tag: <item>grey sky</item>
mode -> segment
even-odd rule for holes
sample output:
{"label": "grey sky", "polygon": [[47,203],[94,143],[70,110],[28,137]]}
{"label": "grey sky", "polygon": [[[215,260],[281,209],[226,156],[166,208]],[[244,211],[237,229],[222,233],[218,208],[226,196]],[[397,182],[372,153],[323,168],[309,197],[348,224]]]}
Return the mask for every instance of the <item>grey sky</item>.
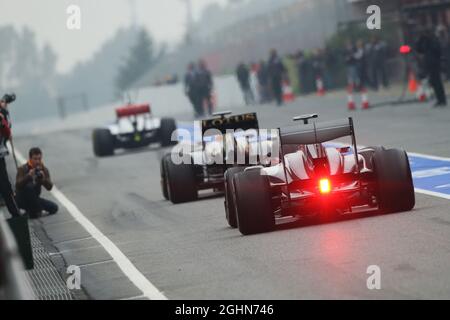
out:
{"label": "grey sky", "polygon": [[[0,9],[1,15],[0,26],[11,24],[17,27],[28,26],[36,33],[38,44],[42,46],[44,42],[50,43],[59,56],[58,65],[58,70],[65,73],[72,68],[77,61],[84,60],[94,53],[107,38],[112,36],[119,27],[130,25],[131,10],[129,4],[131,0],[0,0]],[[186,11],[183,0],[136,0],[138,23],[145,26],[158,42],[164,41],[173,44],[183,38],[186,21]],[[78,5],[81,9],[81,30],[71,31],[66,28],[66,23],[68,16],[65,9],[72,4]],[[224,4],[227,0],[192,0],[194,17],[199,17],[201,10],[209,3],[216,2]]]}

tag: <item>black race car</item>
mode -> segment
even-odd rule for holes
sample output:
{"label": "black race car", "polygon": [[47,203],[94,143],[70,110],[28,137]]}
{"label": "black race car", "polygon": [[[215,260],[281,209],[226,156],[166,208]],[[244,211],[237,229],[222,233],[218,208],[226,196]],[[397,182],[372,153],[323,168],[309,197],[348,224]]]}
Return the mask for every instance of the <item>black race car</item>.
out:
{"label": "black race car", "polygon": [[[279,164],[265,168],[256,166],[247,168],[242,172],[227,175],[226,186],[226,204],[227,216],[230,226],[239,228],[240,232],[245,235],[267,232],[274,229],[277,219],[292,217],[318,216],[331,217],[338,215],[376,211],[391,213],[412,210],[415,205],[415,194],[408,156],[404,150],[376,147],[357,148],[354,127],[352,118],[328,122],[309,123],[311,119],[317,118],[316,114],[297,117],[293,120],[304,121],[303,125],[292,126],[279,129]],[[347,146],[329,142],[346,136],[351,137],[352,143]]]}
{"label": "black race car", "polygon": [[151,109],[149,104],[130,104],[116,109],[116,118],[115,122],[94,130],[92,139],[94,154],[99,157],[112,156],[116,149],[131,149],[144,147],[154,143],[159,143],[163,148],[175,144],[172,140],[172,134],[177,128],[175,119],[169,118],[156,118],[152,116]]}
{"label": "black race car", "polygon": [[[216,192],[224,192],[224,173],[231,168],[237,171],[243,171],[247,166],[259,164],[261,159],[258,148],[260,144],[258,129],[258,121],[256,113],[250,113],[230,116],[231,112],[214,113],[214,118],[201,121],[201,141],[191,142],[184,146],[175,147],[171,153],[161,157],[161,186],[164,197],[175,204],[197,200],[199,190],[212,189]],[[186,160],[181,163],[174,162],[174,157],[181,157]],[[256,155],[253,159],[252,154]]]}

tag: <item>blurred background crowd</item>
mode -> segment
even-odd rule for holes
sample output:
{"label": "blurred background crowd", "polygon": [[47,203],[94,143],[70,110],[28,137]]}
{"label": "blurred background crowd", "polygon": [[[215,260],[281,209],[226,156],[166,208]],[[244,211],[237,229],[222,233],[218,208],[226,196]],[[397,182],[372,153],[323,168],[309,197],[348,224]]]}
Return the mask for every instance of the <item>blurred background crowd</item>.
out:
{"label": "blurred background crowd", "polygon": [[[27,23],[19,26],[17,22],[3,21],[0,25],[0,87],[3,91],[15,91],[21,93],[13,115],[16,121],[81,112],[88,109],[115,103],[128,92],[139,89],[186,83],[187,65],[191,71],[198,69],[199,59],[212,77],[231,75],[237,78],[247,104],[275,101],[280,104],[279,92],[290,91],[295,95],[315,93],[344,88],[351,84],[357,89],[380,90],[405,80],[406,69],[414,71],[414,76],[418,79],[429,77],[430,67],[434,76],[429,80],[436,80],[436,67],[425,61],[426,52],[419,52],[417,43],[426,29],[439,43],[439,72],[445,81],[450,79],[449,46],[450,4],[447,0],[226,0],[170,0],[171,11],[162,18],[167,30],[151,29],[151,13],[163,8],[153,2],[134,0],[125,2],[99,2],[95,7],[81,8],[90,13],[84,16],[98,21],[106,4],[111,12],[111,22],[116,28],[100,39],[85,19],[78,43],[67,41],[57,51],[52,41],[43,42],[41,34],[46,28],[55,33],[59,30],[51,27],[52,21],[39,22],[34,29]],[[368,30],[366,8],[375,4],[381,7],[381,30]],[[76,48],[86,48],[91,38],[92,42],[91,54],[79,60],[74,56],[71,67],[61,71],[60,60],[67,61]],[[214,83],[207,83],[202,91],[206,101],[214,100]],[[163,41],[171,26],[181,35],[175,40]],[[411,46],[411,51],[407,59],[398,50],[405,45]],[[60,30],[62,38],[72,39],[77,33]],[[60,10],[64,13],[64,8],[50,5],[48,10]],[[13,5],[8,4],[12,18],[14,15]],[[191,87],[188,83],[184,88],[187,94]],[[112,14],[116,8],[121,14]],[[40,109],[29,107],[38,104]],[[194,99],[197,107],[200,99]],[[124,20],[112,21],[118,17]],[[127,18],[127,5],[130,13]],[[24,13],[21,6],[18,12]]]}

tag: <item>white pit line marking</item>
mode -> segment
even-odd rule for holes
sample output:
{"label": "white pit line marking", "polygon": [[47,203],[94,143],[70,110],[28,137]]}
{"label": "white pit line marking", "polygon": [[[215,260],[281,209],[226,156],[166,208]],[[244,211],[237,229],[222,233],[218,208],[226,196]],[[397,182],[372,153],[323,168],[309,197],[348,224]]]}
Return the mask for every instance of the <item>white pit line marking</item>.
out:
{"label": "white pit line marking", "polygon": [[447,195],[442,193],[425,190],[423,189],[415,188],[415,192],[427,195],[441,198],[450,200],[450,195]]}
{"label": "white pit line marking", "polygon": [[[81,212],[65,195],[54,186],[51,192],[54,197],[64,206],[76,221],[82,225],[89,234],[100,243],[100,244],[110,255],[122,271],[137,288],[143,292],[142,296],[152,300],[167,300],[167,297],[154,286],[131,262],[120,250],[117,246],[98,229]],[[22,154],[16,150],[15,155],[20,163],[26,163],[26,161]]]}

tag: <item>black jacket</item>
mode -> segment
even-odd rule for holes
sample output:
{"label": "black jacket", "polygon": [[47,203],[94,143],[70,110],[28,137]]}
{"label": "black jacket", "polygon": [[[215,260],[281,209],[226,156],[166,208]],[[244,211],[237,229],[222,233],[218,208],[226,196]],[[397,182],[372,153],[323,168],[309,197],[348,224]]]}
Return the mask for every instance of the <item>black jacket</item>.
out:
{"label": "black jacket", "polygon": [[441,46],[439,42],[438,38],[433,35],[426,34],[421,36],[418,41],[416,47],[417,52],[423,55],[424,62],[424,66],[428,69],[428,71],[440,70],[441,66],[442,53]]}
{"label": "black jacket", "polygon": [[240,64],[237,69],[236,71],[236,75],[240,84],[241,88],[249,88],[250,86],[250,80],[249,82],[250,77],[250,73],[248,68],[244,64]]}
{"label": "black jacket", "polygon": [[282,61],[278,56],[272,56],[269,61],[268,64],[268,72],[269,76],[272,81],[281,82],[283,78],[283,76],[286,71],[286,70]]}
{"label": "black jacket", "polygon": [[185,93],[188,95],[193,95],[197,93],[198,91],[197,77],[197,73],[195,70],[191,70],[186,73],[184,81],[185,89]]}

